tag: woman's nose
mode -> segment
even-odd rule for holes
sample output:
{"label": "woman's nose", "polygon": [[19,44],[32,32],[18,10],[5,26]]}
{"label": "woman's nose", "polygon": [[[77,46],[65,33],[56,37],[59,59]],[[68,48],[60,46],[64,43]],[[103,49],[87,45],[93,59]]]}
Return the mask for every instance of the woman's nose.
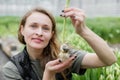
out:
{"label": "woman's nose", "polygon": [[40,28],[36,30],[36,34],[39,36],[42,36],[43,35],[43,31],[42,28]]}

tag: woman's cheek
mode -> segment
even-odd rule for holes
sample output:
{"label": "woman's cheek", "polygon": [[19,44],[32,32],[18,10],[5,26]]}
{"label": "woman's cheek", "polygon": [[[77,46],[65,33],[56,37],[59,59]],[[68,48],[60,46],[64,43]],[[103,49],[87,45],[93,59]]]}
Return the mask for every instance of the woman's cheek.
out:
{"label": "woman's cheek", "polygon": [[52,35],[50,34],[46,34],[46,37],[48,41],[49,42],[52,37]]}
{"label": "woman's cheek", "polygon": [[46,34],[45,39],[46,46],[50,41],[51,39],[51,34]]}
{"label": "woman's cheek", "polygon": [[32,34],[28,32],[27,32],[25,36],[23,37],[25,37],[25,41],[28,42],[32,39]]}

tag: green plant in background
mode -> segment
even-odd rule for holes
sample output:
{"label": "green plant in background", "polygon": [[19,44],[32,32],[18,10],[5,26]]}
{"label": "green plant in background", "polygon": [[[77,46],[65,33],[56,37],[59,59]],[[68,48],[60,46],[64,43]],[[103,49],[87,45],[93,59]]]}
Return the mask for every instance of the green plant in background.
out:
{"label": "green plant in background", "polygon": [[118,51],[115,52],[118,59],[118,62],[112,65],[113,66],[103,67],[102,69],[101,76],[100,74],[99,80],[120,80],[120,66],[119,62],[120,58],[120,51],[116,50]]}
{"label": "green plant in background", "polygon": [[15,35],[13,36],[17,35],[16,32],[17,34],[17,30],[19,21],[19,17],[6,16],[4,17],[0,17],[0,35],[1,37],[5,37],[9,35]]}
{"label": "green plant in background", "polygon": [[[73,79],[71,80],[120,80],[120,65],[119,67],[120,63],[119,61],[120,59],[120,51],[119,50],[115,50],[115,53],[118,59],[118,62],[117,62],[111,66],[100,68],[92,69],[88,69],[85,74],[85,75],[80,76],[74,73],[73,74]],[[71,44],[78,48],[89,51],[89,52],[93,52],[92,48],[89,46],[88,45],[84,40],[73,32],[67,39],[69,42]]]}
{"label": "green plant in background", "polygon": [[102,17],[104,18],[100,17],[101,18],[97,17],[99,18],[95,18],[87,19],[86,21],[87,25],[96,33],[104,39],[111,43],[116,43],[120,42],[120,38],[118,37],[120,34],[120,26],[119,28],[120,24],[119,21],[120,23],[120,18],[110,17]]}
{"label": "green plant in background", "polygon": [[90,47],[86,41],[74,32],[70,33],[70,35],[66,38],[66,42],[67,40],[71,46],[72,45],[71,47],[73,47],[77,49],[81,49],[86,51],[93,52],[92,48]]}

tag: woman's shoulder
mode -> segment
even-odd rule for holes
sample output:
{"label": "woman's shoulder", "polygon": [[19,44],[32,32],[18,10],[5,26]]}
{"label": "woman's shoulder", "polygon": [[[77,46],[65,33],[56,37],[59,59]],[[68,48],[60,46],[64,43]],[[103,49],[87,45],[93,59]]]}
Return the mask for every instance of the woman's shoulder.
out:
{"label": "woman's shoulder", "polygon": [[13,63],[10,61],[8,61],[3,67],[2,69],[3,73],[9,73],[14,72],[18,72],[18,70],[14,63]]}
{"label": "woman's shoulder", "polygon": [[7,80],[23,80],[20,75],[17,68],[14,63],[13,63],[10,61],[8,62],[4,65],[2,70],[4,79]]}
{"label": "woman's shoulder", "polygon": [[10,61],[9,61],[2,67],[5,68],[11,68],[16,67],[14,63]]}

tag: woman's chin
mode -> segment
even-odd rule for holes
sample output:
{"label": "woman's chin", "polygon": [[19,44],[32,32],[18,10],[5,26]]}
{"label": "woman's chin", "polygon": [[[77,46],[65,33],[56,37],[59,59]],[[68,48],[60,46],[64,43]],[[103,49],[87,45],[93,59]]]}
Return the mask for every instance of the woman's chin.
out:
{"label": "woman's chin", "polygon": [[42,45],[41,45],[31,45],[32,48],[37,49],[42,49],[46,47]]}
{"label": "woman's chin", "polygon": [[48,45],[46,44],[40,43],[42,44],[34,43],[30,43],[30,46],[35,49],[43,49]]}

